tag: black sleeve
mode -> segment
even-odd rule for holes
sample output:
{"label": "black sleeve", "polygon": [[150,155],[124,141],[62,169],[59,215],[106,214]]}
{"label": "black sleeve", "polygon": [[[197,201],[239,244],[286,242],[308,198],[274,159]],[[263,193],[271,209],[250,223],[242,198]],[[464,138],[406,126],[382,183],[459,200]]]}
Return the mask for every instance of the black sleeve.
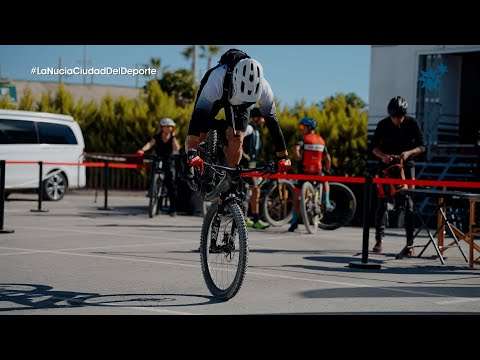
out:
{"label": "black sleeve", "polygon": [[286,150],[286,144],[284,138],[283,133],[279,125],[278,119],[277,119],[276,115],[275,115],[270,114],[270,115],[265,117],[265,122],[269,132],[272,138],[276,152],[281,152]]}
{"label": "black sleeve", "polygon": [[419,123],[416,120],[415,124],[416,126],[415,143],[415,147],[420,147],[420,148],[423,154],[424,153],[426,149],[423,132],[421,128]]}
{"label": "black sleeve", "polygon": [[378,123],[373,136],[371,140],[369,152],[371,153],[375,147],[377,147],[380,145],[382,136],[382,123],[380,122]]}

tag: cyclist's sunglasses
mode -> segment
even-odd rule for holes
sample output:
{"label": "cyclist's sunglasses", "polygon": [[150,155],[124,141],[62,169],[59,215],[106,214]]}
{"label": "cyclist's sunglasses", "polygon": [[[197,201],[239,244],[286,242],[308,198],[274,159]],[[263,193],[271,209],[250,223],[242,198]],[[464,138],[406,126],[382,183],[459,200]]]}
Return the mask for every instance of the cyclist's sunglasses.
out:
{"label": "cyclist's sunglasses", "polygon": [[306,128],[305,125],[301,124],[299,126],[300,130],[304,130]]}

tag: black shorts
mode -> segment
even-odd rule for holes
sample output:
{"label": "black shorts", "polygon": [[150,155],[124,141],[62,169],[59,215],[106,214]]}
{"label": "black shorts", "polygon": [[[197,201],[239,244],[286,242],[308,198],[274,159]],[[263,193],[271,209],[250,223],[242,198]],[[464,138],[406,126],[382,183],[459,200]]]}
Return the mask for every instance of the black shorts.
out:
{"label": "black shorts", "polygon": [[226,119],[228,126],[233,128],[235,130],[239,130],[245,132],[248,125],[249,117],[249,112],[248,108],[244,105],[240,105],[238,106],[229,106],[224,108],[225,112]]}
{"label": "black shorts", "polygon": [[[215,125],[217,121],[215,117],[222,108],[215,105],[210,112],[199,109],[193,114],[189,124],[188,135],[198,136],[202,133],[206,133]],[[225,115],[228,126],[240,131],[245,132],[249,119],[249,111],[246,105],[240,105],[236,106],[228,106],[224,108]]]}

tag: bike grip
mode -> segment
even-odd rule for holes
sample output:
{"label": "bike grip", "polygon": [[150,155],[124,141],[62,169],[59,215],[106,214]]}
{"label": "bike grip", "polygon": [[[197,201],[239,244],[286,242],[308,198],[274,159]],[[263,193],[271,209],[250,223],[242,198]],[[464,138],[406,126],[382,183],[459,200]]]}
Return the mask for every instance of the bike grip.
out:
{"label": "bike grip", "polygon": [[142,157],[144,155],[144,151],[142,150],[138,150],[137,152],[137,156],[140,157]]}

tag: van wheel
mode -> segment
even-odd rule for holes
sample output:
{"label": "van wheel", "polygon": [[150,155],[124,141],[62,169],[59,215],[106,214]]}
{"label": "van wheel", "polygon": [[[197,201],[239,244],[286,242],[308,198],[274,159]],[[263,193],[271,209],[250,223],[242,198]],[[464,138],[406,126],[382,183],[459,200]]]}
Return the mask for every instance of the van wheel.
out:
{"label": "van wheel", "polygon": [[58,174],[51,176],[43,182],[43,199],[50,201],[57,201],[62,199],[65,193],[67,186],[66,176],[62,173],[58,173]]}

